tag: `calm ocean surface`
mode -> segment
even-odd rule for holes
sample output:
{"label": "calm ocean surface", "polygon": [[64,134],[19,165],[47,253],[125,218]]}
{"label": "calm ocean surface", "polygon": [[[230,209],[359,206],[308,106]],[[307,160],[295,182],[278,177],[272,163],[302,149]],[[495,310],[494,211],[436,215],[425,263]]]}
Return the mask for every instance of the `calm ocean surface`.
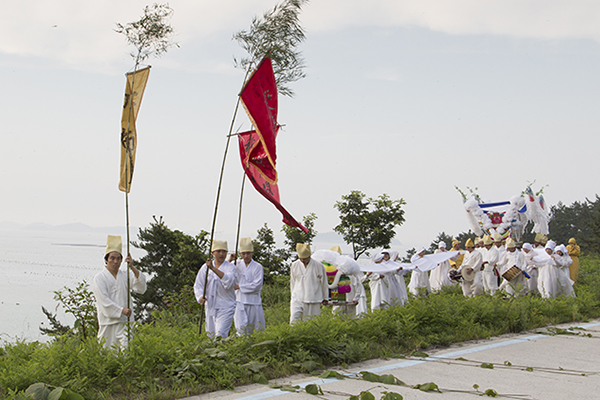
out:
{"label": "calm ocean surface", "polygon": [[[66,286],[72,288],[83,280],[91,284],[92,279],[104,266],[103,258],[107,234],[95,232],[38,231],[23,229],[0,229],[0,343],[11,342],[23,339],[27,341],[48,341],[48,337],[40,333],[39,326],[47,326],[47,319],[41,310],[42,306],[53,312],[58,312],[58,318],[64,324],[72,325],[74,319],[69,315],[65,315],[64,311],[54,299],[54,291],[61,290]],[[141,257],[145,252],[132,247],[131,252],[135,260]],[[124,232],[114,232],[115,236],[121,234],[125,243]],[[137,238],[132,231],[132,240]]]}

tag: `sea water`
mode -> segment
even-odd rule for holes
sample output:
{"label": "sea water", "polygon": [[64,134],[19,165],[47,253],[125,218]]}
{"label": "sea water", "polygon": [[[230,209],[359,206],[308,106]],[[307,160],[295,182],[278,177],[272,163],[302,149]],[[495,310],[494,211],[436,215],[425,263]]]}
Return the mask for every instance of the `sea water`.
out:
{"label": "sea water", "polygon": [[[39,327],[49,327],[48,320],[42,311],[42,306],[56,315],[61,323],[72,326],[74,318],[58,305],[54,292],[62,290],[66,287],[74,288],[84,280],[91,285],[94,276],[104,268],[104,256],[107,234],[98,232],[71,232],[47,230],[39,231],[20,228],[13,229],[0,229],[0,343],[20,340],[45,342],[51,339],[47,336],[40,333]],[[139,258],[145,252],[132,247],[131,252],[134,259]],[[123,232],[111,233],[118,235]]]}

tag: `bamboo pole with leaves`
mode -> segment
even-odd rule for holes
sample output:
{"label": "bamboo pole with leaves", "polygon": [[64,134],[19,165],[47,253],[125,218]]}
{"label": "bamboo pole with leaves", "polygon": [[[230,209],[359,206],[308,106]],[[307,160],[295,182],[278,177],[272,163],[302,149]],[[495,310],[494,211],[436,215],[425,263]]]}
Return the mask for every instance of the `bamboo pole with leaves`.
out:
{"label": "bamboo pole with leaves", "polygon": [[[294,92],[287,85],[306,76],[303,71],[304,62],[301,56],[301,52],[297,50],[298,45],[305,40],[305,33],[299,21],[299,15],[303,5],[307,4],[309,0],[285,0],[261,16],[253,18],[250,29],[239,31],[232,36],[249,55],[238,60],[234,58],[234,66],[245,70],[244,85],[254,66],[259,65],[260,61],[267,56],[271,58],[279,93],[292,97]],[[222,181],[226,158],[240,101],[239,94],[228,134],[217,191],[209,244],[212,248]],[[205,305],[202,303],[199,330],[201,335],[205,316]],[[206,298],[206,290],[209,269],[207,267],[204,283],[203,298]],[[241,216],[240,212],[236,237],[236,252],[239,235]],[[243,189],[240,200],[240,209],[243,196]]]}
{"label": "bamboo pole with leaves", "polygon": [[[134,61],[131,86],[131,93],[128,100],[126,97],[126,104],[129,108],[127,127],[122,134],[121,141],[126,150],[125,175],[125,199],[127,256],[130,252],[129,200],[128,196],[132,179],[134,163],[134,149],[137,144],[133,142],[132,132],[133,116],[134,99],[136,95],[134,91],[136,75],[141,63],[151,56],[158,57],[167,52],[170,47],[178,45],[171,40],[174,31],[169,22],[174,10],[166,4],[155,3],[151,6],[145,6],[143,16],[137,21],[124,24],[117,23],[115,32],[125,35],[128,44],[133,45],[134,49],[130,54]],[[127,300],[127,308],[131,308],[129,294]],[[127,272],[129,277],[130,271],[129,262],[127,265]],[[127,284],[127,291],[130,292],[129,278]]]}

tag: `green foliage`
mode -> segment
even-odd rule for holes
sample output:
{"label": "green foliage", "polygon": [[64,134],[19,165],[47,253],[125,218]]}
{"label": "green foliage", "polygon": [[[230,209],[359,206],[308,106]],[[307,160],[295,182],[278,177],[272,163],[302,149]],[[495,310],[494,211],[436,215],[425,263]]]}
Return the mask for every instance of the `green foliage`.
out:
{"label": "green foliage", "polygon": [[438,385],[432,382],[428,382],[428,383],[414,385],[413,388],[416,389],[426,392],[435,391],[441,393],[440,389],[439,389]]}
{"label": "green foliage", "polygon": [[274,234],[271,228],[270,229],[265,222],[263,227],[258,230],[256,239],[252,241],[254,246],[254,252],[253,259],[262,265],[264,270],[264,283],[269,284],[273,283],[275,275],[289,275],[289,266],[287,262],[288,254],[285,250],[276,248],[275,243]]}
{"label": "green foliage", "polygon": [[185,286],[193,286],[197,272],[206,261],[209,249],[208,240],[209,232],[201,231],[197,236],[190,236],[178,230],[170,230],[161,217],[157,220],[154,216],[154,222],[150,222],[150,227],[139,230],[138,235],[139,242],[133,242],[134,246],[144,250],[148,253],[136,263],[136,267],[141,271],[150,275],[152,279],[148,282],[146,292],[142,294],[132,293],[136,302],[136,313],[141,320],[148,319],[153,311],[165,309],[167,296],[178,295]]}
{"label": "green foliage", "polygon": [[[317,218],[316,214],[311,213],[308,215],[303,217],[303,225],[308,229],[308,234],[296,227],[291,227],[287,225],[283,225],[281,230],[285,235],[284,244],[286,248],[282,250],[279,254],[287,260],[289,261],[294,253],[296,252],[296,243],[312,244],[312,241],[318,232],[314,228],[314,223]],[[289,275],[289,267],[288,265],[286,275]]]}
{"label": "green foliage", "polygon": [[237,32],[232,36],[249,55],[239,60],[234,60],[236,66],[248,70],[252,65],[256,66],[264,58],[268,56],[272,61],[279,93],[286,96],[293,96],[293,92],[287,85],[306,76],[303,72],[304,62],[297,48],[305,39],[305,33],[299,21],[299,16],[302,6],[306,4],[309,0],[286,0],[275,6],[272,10],[265,13],[262,18],[257,17],[253,18],[250,29]]}
{"label": "green foliage", "polygon": [[316,395],[323,395],[323,391],[322,391],[321,387],[315,384],[310,384],[305,387],[305,391],[309,394]]}
{"label": "green foliage", "polygon": [[25,392],[34,400],[85,400],[82,396],[76,393],[71,390],[61,387],[57,387],[51,386],[41,382],[30,385]]}
{"label": "green foliage", "polygon": [[561,202],[551,208],[551,219],[549,225],[550,237],[558,243],[562,243],[566,244],[571,237],[575,238],[582,249],[582,252],[600,254],[600,197],[596,194],[596,199],[592,201],[588,199],[584,202],[575,202],[568,207]]}
{"label": "green foliage", "polygon": [[[281,284],[273,289],[265,309],[267,328],[249,335],[214,341],[204,335],[198,336],[196,322],[186,314],[186,307],[172,304],[165,310],[155,312],[153,323],[139,325],[127,349],[123,351],[104,349],[95,338],[61,337],[50,343],[23,343],[5,344],[0,352],[0,397],[25,395],[25,390],[34,383],[44,382],[55,387],[65,387],[88,399],[163,398],[184,398],[192,395],[285,376],[313,369],[325,369],[329,366],[401,354],[421,355],[417,352],[431,346],[446,346],[451,343],[528,330],[547,325],[600,317],[600,257],[581,257],[581,278],[576,286],[577,298],[542,299],[538,296],[527,296],[505,300],[500,297],[481,296],[466,299],[456,287],[407,303],[405,307],[391,307],[353,319],[332,314],[331,308],[324,308],[321,316],[291,326],[281,312],[289,314],[286,277],[277,277]],[[401,384],[394,375],[373,375],[376,382]],[[300,388],[290,387],[294,392]]]}
{"label": "green foliage", "polygon": [[404,211],[401,207],[406,204],[404,200],[391,200],[387,194],[381,194],[378,199],[368,198],[360,191],[352,191],[349,195],[342,195],[342,200],[335,203],[335,208],[340,212],[340,223],[333,229],[342,235],[347,244],[352,244],[354,259],[358,259],[364,252],[368,255],[367,250],[379,247],[388,248],[396,233],[394,229],[404,223]]}
{"label": "green foliage", "polygon": [[84,280],[77,285],[74,289],[66,287],[59,291],[54,291],[55,298],[64,309],[67,314],[71,314],[75,319],[73,328],[63,325],[56,319],[56,315],[53,315],[42,306],[43,313],[48,317],[51,327],[47,328],[40,327],[40,331],[44,334],[55,337],[59,337],[65,335],[74,335],[84,339],[88,337],[95,337],[98,331],[98,327],[97,312],[95,304],[95,298],[93,294],[89,289],[89,284]]}
{"label": "green foliage", "polygon": [[157,57],[166,52],[171,46],[179,46],[170,40],[174,32],[169,23],[173,13],[173,9],[167,4],[159,4],[155,3],[151,6],[146,6],[142,17],[137,21],[125,24],[125,25],[118,23],[115,32],[125,35],[127,42],[135,47],[135,52],[129,53],[135,61],[136,66],[152,55]]}

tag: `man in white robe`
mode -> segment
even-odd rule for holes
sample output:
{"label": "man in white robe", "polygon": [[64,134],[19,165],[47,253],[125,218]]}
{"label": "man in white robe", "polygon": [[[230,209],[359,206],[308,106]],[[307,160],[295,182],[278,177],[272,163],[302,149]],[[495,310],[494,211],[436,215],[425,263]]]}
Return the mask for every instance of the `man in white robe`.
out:
{"label": "man in white robe", "polygon": [[[369,284],[371,295],[371,311],[388,307],[389,303],[389,282],[385,275],[371,272],[367,272],[364,278],[369,280]],[[389,260],[389,254],[381,252],[373,256],[373,261],[375,264],[379,264],[385,261]]]}
{"label": "man in white robe", "polygon": [[237,261],[236,265],[238,273],[238,285],[235,286],[236,292],[236,309],[234,317],[234,321],[236,329],[238,335],[249,334],[256,330],[261,330],[265,328],[265,320],[261,297],[264,273],[262,265],[253,260],[254,249],[251,238],[242,238],[240,241],[240,254],[242,259]]}
{"label": "man in white robe", "polygon": [[205,319],[206,317],[205,329],[209,337],[219,337],[226,338],[229,334],[236,307],[236,300],[235,287],[238,283],[238,274],[236,266],[226,260],[228,250],[227,241],[213,240],[211,251],[215,261],[208,259],[198,272],[194,285],[194,291],[198,303],[205,306]]}
{"label": "man in white robe", "polygon": [[[452,286],[455,282],[450,279],[449,274],[451,267],[449,259],[438,264],[436,268],[431,271],[430,276],[430,285],[431,289],[435,292],[440,291],[443,286]],[[440,241],[438,245],[438,249],[434,252],[437,254],[442,252],[446,252],[446,244],[444,241]]]}
{"label": "man in white robe", "polygon": [[290,265],[290,288],[291,292],[290,311],[290,323],[306,319],[307,317],[320,315],[320,311],[321,304],[327,304],[329,295],[329,287],[325,268],[322,264],[311,257],[310,245],[299,243],[296,246],[299,259]]}
{"label": "man in white robe", "polygon": [[483,290],[483,287],[481,271],[482,257],[480,252],[475,250],[474,244],[472,240],[468,239],[465,245],[467,252],[464,257],[462,264],[459,269],[459,272],[466,271],[467,268],[472,269],[475,274],[473,281],[469,281],[465,279],[462,280],[461,284],[464,296],[471,297],[482,294]]}
{"label": "man in white robe", "polygon": [[[411,272],[411,278],[408,287],[409,292],[415,296],[426,295],[431,293],[431,288],[429,280],[429,271],[421,271],[416,269]],[[411,264],[418,260],[422,258],[425,254],[425,250],[422,246],[411,258]]]}
{"label": "man in white robe", "polygon": [[558,269],[557,273],[558,289],[557,295],[564,295],[568,297],[575,297],[575,293],[573,287],[573,282],[570,278],[570,272],[569,267],[572,263],[572,260],[568,253],[568,251],[565,246],[562,244],[555,248],[555,251],[553,257]]}
{"label": "man in white robe", "polygon": [[[498,263],[498,267],[503,275],[514,266],[521,271],[525,271],[526,267],[525,258],[522,252],[518,251],[516,248],[516,244],[513,240],[509,238],[506,244],[506,251]],[[518,296],[526,294],[528,290],[528,287],[525,275],[521,272],[509,281],[504,279],[498,290],[502,290],[511,295]]]}
{"label": "man in white robe", "polygon": [[486,235],[483,239],[483,247],[479,249],[482,256],[482,264],[483,268],[482,275],[483,286],[484,292],[493,296],[498,289],[498,279],[495,270],[500,257],[497,248],[493,246],[493,242],[490,237]]}
{"label": "man in white robe", "polygon": [[126,284],[129,278],[129,287],[136,293],[143,294],[146,290],[146,276],[139,271],[134,265],[130,254],[125,258],[131,271],[119,270],[123,258],[122,253],[122,241],[120,236],[112,236],[108,235],[107,244],[105,255],[105,268],[93,278],[92,290],[96,299],[98,320],[99,324],[98,336],[100,340],[104,339],[104,347],[110,348],[114,345],[120,348],[126,347],[128,343],[128,336],[126,332],[126,322],[134,320],[133,309],[127,304],[132,304],[131,297]]}
{"label": "man in white robe", "polygon": [[533,251],[533,246],[529,243],[524,243],[522,247],[522,251],[524,258],[524,262],[526,267],[526,271],[530,277],[527,281],[528,291],[530,293],[538,293],[538,273],[539,273],[537,265],[531,259],[536,255]]}

